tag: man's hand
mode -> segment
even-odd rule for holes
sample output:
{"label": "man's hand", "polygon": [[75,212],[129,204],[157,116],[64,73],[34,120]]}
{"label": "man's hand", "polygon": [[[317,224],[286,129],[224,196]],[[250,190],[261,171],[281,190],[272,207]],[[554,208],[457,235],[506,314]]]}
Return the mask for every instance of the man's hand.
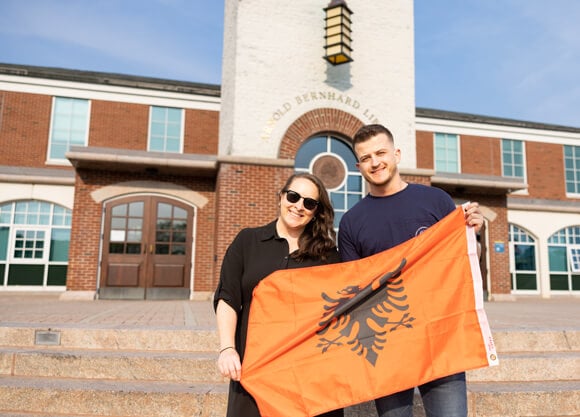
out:
{"label": "man's hand", "polygon": [[473,227],[474,227],[476,234],[480,231],[483,225],[484,219],[483,215],[477,202],[472,202],[464,207],[465,219],[467,225]]}

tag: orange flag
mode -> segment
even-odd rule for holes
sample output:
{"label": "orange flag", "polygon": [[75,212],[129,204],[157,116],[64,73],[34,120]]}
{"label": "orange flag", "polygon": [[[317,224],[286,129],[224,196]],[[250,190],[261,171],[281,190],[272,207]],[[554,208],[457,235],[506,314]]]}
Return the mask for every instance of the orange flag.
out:
{"label": "orange flag", "polygon": [[393,248],[370,257],[345,263],[308,268],[277,271],[266,278],[255,288],[250,311],[247,342],[242,368],[241,383],[255,399],[263,417],[290,417],[313,416],[335,409],[363,402],[419,385],[438,378],[463,371],[497,364],[497,356],[483,305],[482,284],[474,230],[465,224],[463,211],[460,207],[419,236]]}

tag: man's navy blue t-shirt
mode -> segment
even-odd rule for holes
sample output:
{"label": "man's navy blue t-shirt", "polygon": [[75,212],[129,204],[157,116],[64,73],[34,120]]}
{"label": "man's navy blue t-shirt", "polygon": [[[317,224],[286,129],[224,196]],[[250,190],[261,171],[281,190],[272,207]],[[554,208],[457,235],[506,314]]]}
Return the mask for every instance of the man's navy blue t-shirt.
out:
{"label": "man's navy blue t-shirt", "polygon": [[338,241],[339,251],[342,261],[348,261],[363,258],[391,248],[418,235],[454,210],[456,206],[450,196],[441,189],[417,184],[409,184],[404,189],[395,194],[384,197],[376,197],[369,194],[344,214],[340,222]]}

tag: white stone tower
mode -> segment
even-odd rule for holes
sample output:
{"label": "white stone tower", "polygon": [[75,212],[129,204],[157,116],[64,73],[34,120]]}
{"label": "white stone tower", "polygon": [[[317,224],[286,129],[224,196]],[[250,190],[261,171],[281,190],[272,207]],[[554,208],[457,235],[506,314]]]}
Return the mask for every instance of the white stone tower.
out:
{"label": "white stone tower", "polygon": [[412,0],[395,0],[376,2],[364,0],[347,0],[348,7],[352,12],[352,62],[334,66],[324,59],[325,10],[330,0],[294,0],[290,2],[274,2],[270,0],[225,0],[225,19],[219,156],[277,158],[281,139],[289,126],[303,114],[316,108],[335,108],[351,114],[363,123],[382,123],[393,131],[397,145],[403,152],[402,168],[415,169],[415,132],[413,6]]}

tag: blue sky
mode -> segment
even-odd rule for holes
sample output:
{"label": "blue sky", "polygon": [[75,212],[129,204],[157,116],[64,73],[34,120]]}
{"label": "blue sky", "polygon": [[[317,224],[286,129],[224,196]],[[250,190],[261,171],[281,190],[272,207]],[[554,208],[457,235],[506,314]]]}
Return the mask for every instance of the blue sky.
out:
{"label": "blue sky", "polygon": [[[416,106],[569,126],[580,128],[580,0],[415,0],[415,28]],[[223,0],[0,0],[0,63],[24,64],[137,75],[214,84],[221,83],[221,57],[223,37]],[[356,34],[356,10],[354,10],[352,34]]]}

